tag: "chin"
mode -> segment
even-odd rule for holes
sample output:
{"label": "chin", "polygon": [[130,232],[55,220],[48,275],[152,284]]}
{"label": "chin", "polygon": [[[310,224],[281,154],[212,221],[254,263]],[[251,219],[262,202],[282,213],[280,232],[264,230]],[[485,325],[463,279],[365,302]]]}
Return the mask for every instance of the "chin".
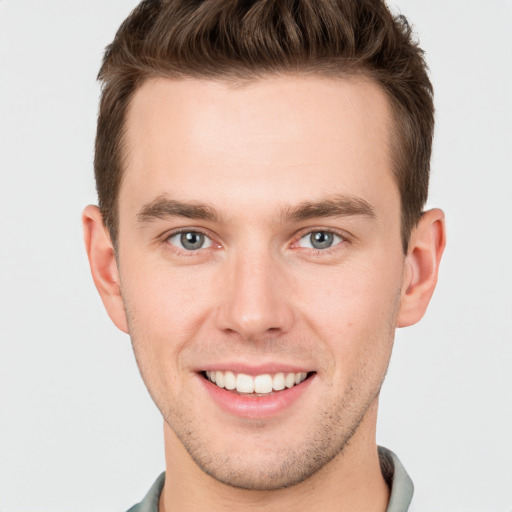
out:
{"label": "chin", "polygon": [[302,483],[327,465],[340,454],[353,436],[355,429],[344,433],[342,429],[331,431],[326,430],[303,436],[302,440],[295,439],[292,446],[292,439],[278,441],[254,433],[252,440],[235,439],[223,446],[214,446],[205,439],[199,440],[188,431],[184,436],[177,436],[193,461],[202,471],[220,483],[237,489],[260,491],[273,491],[293,486]]}
{"label": "chin", "polygon": [[292,460],[275,462],[268,461],[254,460],[250,463],[238,461],[226,461],[222,464],[217,463],[206,465],[200,461],[196,461],[201,470],[217,481],[227,486],[239,489],[257,491],[273,491],[297,485],[309,478],[325,465],[328,461],[310,459],[298,461],[292,456]]}

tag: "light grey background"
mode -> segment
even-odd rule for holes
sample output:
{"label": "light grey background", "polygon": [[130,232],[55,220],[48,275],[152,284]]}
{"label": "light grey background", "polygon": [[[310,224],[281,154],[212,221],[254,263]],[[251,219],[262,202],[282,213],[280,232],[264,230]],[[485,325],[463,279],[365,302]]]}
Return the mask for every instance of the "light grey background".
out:
{"label": "light grey background", "polygon": [[[0,12],[0,512],[123,511],[140,499],[164,466],[161,420],[142,383],[132,356],[128,337],[116,331],[104,311],[90,278],[81,236],[80,215],[84,205],[95,202],[92,165],[98,87],[95,80],[103,49],[135,2],[124,0],[2,0]],[[430,205],[443,207],[447,215],[449,240],[436,293],[426,318],[418,325],[398,332],[393,360],[382,395],[378,441],[397,452],[416,483],[416,512],[512,512],[512,215],[510,198],[512,182],[512,2],[508,0],[395,0],[416,28],[426,53],[436,91],[437,122]]]}

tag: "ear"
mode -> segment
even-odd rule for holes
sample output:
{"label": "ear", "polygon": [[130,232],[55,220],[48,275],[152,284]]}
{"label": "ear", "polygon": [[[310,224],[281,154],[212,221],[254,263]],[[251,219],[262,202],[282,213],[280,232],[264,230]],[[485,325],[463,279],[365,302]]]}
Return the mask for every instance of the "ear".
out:
{"label": "ear", "polygon": [[107,312],[114,323],[120,330],[128,333],[127,321],[121,294],[120,281],[114,248],[107,229],[104,224],[102,216],[98,207],[90,205],[84,209],[82,217],[85,244],[93,279]]}
{"label": "ear", "polygon": [[446,235],[444,214],[439,208],[425,212],[411,234],[408,252],[405,262],[404,279],[402,287],[401,302],[397,320],[397,327],[404,327],[415,324],[423,317],[436,286],[440,261],[446,244]]}

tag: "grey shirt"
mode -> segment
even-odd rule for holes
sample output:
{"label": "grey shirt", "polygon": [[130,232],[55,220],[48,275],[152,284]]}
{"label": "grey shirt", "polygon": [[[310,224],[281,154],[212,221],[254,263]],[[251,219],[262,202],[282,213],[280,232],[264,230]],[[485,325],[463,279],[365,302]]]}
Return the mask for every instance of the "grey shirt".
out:
{"label": "grey shirt", "polygon": [[[389,450],[379,446],[379,456],[382,473],[391,491],[390,500],[386,512],[407,512],[412,499],[413,491],[413,483],[397,456]],[[133,506],[126,512],[158,512],[159,499],[165,482],[165,473],[162,473],[157,479],[141,502]]]}

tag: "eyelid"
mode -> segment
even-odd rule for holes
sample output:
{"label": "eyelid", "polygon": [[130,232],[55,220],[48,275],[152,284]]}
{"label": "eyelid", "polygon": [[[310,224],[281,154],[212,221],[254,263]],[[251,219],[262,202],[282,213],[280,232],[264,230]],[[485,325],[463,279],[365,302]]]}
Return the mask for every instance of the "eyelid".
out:
{"label": "eyelid", "polygon": [[[345,231],[330,227],[309,227],[301,230],[294,236],[291,245],[292,248],[305,249],[303,250],[315,251],[319,253],[326,253],[345,243],[351,242],[352,239],[350,235]],[[315,232],[321,232],[330,233],[341,238],[341,241],[335,244],[328,248],[324,249],[319,249],[302,247],[298,246],[299,241]]]}
{"label": "eyelid", "polygon": [[[328,235],[332,235],[332,244],[322,249],[313,246],[309,247],[310,246],[301,247],[309,249],[320,250],[324,251],[332,248],[338,245],[343,242],[343,238],[335,233],[324,231],[316,231],[307,234],[299,239],[297,243],[300,244],[303,240],[308,244],[308,239],[311,240],[312,236],[316,233],[323,233]],[[313,244],[310,240],[309,245]]]}
{"label": "eyelid", "polygon": [[[191,255],[199,253],[206,249],[217,248],[221,248],[222,244],[218,241],[216,236],[208,229],[197,227],[190,227],[184,226],[164,232],[158,239],[169,248],[177,252],[184,253]],[[313,251],[320,253],[327,253],[339,246],[345,243],[350,243],[353,237],[346,231],[330,227],[309,227],[300,230],[292,237],[292,241],[289,247]],[[204,235],[212,244],[205,248],[201,248],[194,251],[190,250],[182,249],[168,242],[169,238],[188,232],[196,232]],[[298,242],[303,238],[315,232],[322,232],[331,233],[341,238],[341,241],[330,247],[325,249],[305,248],[298,246]]]}
{"label": "eyelid", "polygon": [[[219,248],[221,245],[215,238],[210,231],[203,228],[195,227],[188,227],[180,227],[164,232],[159,239],[170,249],[177,252],[188,255],[193,255],[212,248]],[[174,237],[186,233],[198,233],[204,236],[211,244],[207,247],[202,247],[196,250],[188,250],[184,248],[181,248],[176,245],[170,243],[169,240]]]}
{"label": "eyelid", "polygon": [[[212,246],[213,242],[210,237],[204,234],[197,231],[193,231],[189,230],[189,231],[175,233],[170,235],[167,239],[167,242],[181,250],[184,250],[188,252],[197,252],[203,249],[206,249]],[[183,234],[192,233],[203,236],[203,246],[196,249],[188,249],[182,246],[181,241],[180,242],[181,247],[174,243],[170,242],[171,240],[176,239],[176,241],[180,240]]]}

